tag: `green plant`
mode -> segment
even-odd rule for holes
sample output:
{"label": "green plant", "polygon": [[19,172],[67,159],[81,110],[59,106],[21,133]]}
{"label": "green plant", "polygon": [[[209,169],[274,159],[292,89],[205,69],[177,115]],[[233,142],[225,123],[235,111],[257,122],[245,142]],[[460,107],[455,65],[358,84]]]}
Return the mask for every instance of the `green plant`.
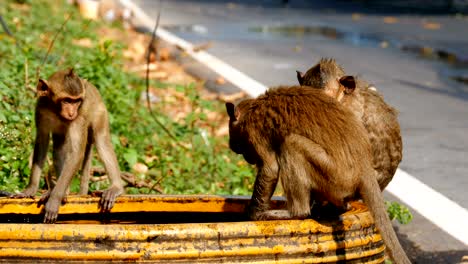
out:
{"label": "green plant", "polygon": [[407,207],[396,202],[394,202],[386,201],[387,211],[391,220],[397,219],[396,220],[401,224],[407,224],[411,221],[413,217],[411,213]]}

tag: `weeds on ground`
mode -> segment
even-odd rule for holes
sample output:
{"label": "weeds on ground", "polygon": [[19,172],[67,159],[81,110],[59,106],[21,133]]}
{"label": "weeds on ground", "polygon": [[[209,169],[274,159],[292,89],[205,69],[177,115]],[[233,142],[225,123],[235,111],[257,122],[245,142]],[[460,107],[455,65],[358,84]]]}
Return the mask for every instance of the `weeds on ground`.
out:
{"label": "weeds on ground", "polygon": [[[118,157],[121,170],[132,172],[136,164],[145,166],[146,170],[137,174],[138,180],[147,181],[147,186],[159,186],[158,190],[171,194],[234,194],[245,195],[249,194],[254,178],[253,168],[245,165],[241,157],[234,154],[228,149],[226,137],[214,137],[209,132],[211,128],[218,127],[218,123],[210,123],[206,118],[206,110],[224,111],[222,103],[201,99],[194,85],[184,86],[176,85],[176,89],[188,97],[193,112],[176,122],[153,106],[160,121],[176,136],[176,140],[169,137],[152,119],[142,97],[144,89],[144,80],[139,77],[123,72],[122,44],[107,41],[101,42],[96,32],[100,22],[83,20],[74,8],[57,0],[52,1],[40,0],[21,4],[16,1],[9,0],[1,3],[0,11],[15,37],[0,33],[0,99],[0,185],[6,191],[17,191],[23,189],[28,180],[30,172],[28,160],[33,147],[35,131],[34,120],[36,69],[40,64],[53,37],[70,13],[72,17],[67,23],[55,42],[53,49],[41,71],[40,77],[45,78],[58,69],[73,67],[78,74],[92,83],[99,89],[109,111],[113,144]],[[149,188],[127,187],[127,193],[156,193]],[[86,38],[93,42],[90,48],[75,45],[73,41]],[[107,182],[96,182],[91,185],[91,190],[105,188]],[[151,86],[157,89],[164,89],[169,85],[152,81]],[[78,190],[77,182],[72,183],[72,192]]]}

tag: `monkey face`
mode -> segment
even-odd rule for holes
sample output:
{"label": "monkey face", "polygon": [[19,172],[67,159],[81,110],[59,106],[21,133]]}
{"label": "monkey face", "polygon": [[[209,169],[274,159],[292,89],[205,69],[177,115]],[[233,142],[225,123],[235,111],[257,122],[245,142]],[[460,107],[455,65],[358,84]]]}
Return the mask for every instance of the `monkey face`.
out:
{"label": "monkey face", "polygon": [[244,158],[247,162],[251,164],[255,164],[257,160],[256,155],[252,155],[252,151],[248,149],[248,143],[247,139],[243,135],[243,131],[242,133],[241,125],[239,122],[240,113],[238,109],[231,103],[227,102],[226,105],[226,109],[229,116],[229,146],[231,150],[237,154],[242,154]]}
{"label": "monkey face", "polygon": [[245,136],[240,130],[238,126],[236,126],[235,122],[230,122],[230,126],[229,132],[230,136],[229,141],[229,146],[231,150],[237,154],[243,155],[244,159],[250,164],[257,164],[259,158],[256,151],[252,145]]}
{"label": "monkey face", "polygon": [[50,107],[53,107],[56,114],[62,119],[68,121],[73,121],[79,116],[79,109],[85,97],[85,90],[80,78],[73,72],[73,69],[63,71],[59,71],[55,73],[47,80],[40,79],[37,86],[37,93],[39,97],[48,98],[51,103]]}
{"label": "monkey face", "polygon": [[82,99],[80,98],[65,98],[60,101],[60,116],[66,120],[71,121],[72,121],[77,118],[82,101]]}

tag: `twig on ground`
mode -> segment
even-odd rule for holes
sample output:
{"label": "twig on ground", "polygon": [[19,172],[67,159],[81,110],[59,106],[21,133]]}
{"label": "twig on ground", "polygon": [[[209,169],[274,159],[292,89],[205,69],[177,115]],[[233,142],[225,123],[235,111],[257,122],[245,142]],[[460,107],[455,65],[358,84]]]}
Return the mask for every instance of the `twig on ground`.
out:
{"label": "twig on ground", "polygon": [[197,52],[211,48],[213,45],[213,44],[210,40],[209,42],[201,44],[194,46],[193,45],[192,51]]}
{"label": "twig on ground", "polygon": [[[154,190],[164,195],[164,191],[158,186],[156,186],[162,179],[162,178],[155,184],[151,184],[145,181],[136,181],[137,177],[133,174],[128,172],[121,172],[121,178],[128,183],[130,187],[142,188],[145,187],[149,189],[149,191]],[[94,167],[91,170],[91,174],[97,173],[98,174],[102,176],[95,177],[91,177],[90,181],[94,182],[106,180],[108,178],[105,174],[106,172],[104,168]]]}
{"label": "twig on ground", "polygon": [[164,175],[157,180],[151,187],[148,192],[149,194],[151,190],[158,187],[156,186],[169,174],[166,174]]}
{"label": "twig on ground", "polygon": [[0,15],[0,22],[6,34],[13,38],[14,38],[13,34],[12,34],[3,18],[4,17]]}
{"label": "twig on ground", "polygon": [[145,77],[146,85],[146,96],[147,106],[150,114],[153,119],[163,130],[169,137],[175,141],[177,145],[187,150],[187,147],[180,143],[176,137],[171,131],[160,122],[158,118],[154,113],[151,107],[151,104],[149,92],[149,80],[150,62],[151,54],[155,54],[155,57],[157,57],[157,52],[156,43],[158,39],[156,32],[159,26],[160,17],[161,11],[161,0],[159,2],[159,8],[155,26],[153,29],[152,34],[150,41],[148,45],[147,57],[146,78]]}
{"label": "twig on ground", "polygon": [[49,45],[47,52],[44,56],[40,65],[37,67],[36,72],[36,79],[39,79],[41,69],[45,63],[46,60],[51,51],[54,44],[59,34],[60,33],[62,32],[66,24],[70,19],[72,16],[72,14],[69,14],[68,16],[62,24],[61,26],[54,36],[50,44]]}
{"label": "twig on ground", "polygon": [[28,60],[29,59],[25,58],[25,65],[24,63],[25,67],[24,66],[25,70],[25,87],[29,90],[35,93],[36,93],[36,90],[32,87],[31,87],[29,83],[28,64]]}

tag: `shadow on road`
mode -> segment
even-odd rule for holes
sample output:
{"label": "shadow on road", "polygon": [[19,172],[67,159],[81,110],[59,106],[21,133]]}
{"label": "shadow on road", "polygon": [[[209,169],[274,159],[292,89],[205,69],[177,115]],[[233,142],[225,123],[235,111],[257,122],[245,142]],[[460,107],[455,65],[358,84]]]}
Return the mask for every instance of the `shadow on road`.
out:
{"label": "shadow on road", "polygon": [[[428,263],[435,264],[449,264],[461,263],[464,256],[468,256],[468,250],[460,250],[438,251],[425,251],[421,249],[414,243],[405,235],[401,233],[396,229],[397,234],[400,241],[408,256],[413,264],[424,264]],[[434,243],[438,243],[435,240]]]}
{"label": "shadow on road", "polygon": [[[298,8],[302,9],[306,8],[327,11],[333,11],[339,13],[346,13],[359,12],[365,14],[396,14],[419,15],[424,14],[441,15],[463,13],[468,13],[468,5],[467,1],[439,0],[428,1],[424,0],[412,0],[408,1],[400,0],[358,0],[354,1],[342,0],[330,0],[326,1],[312,0],[259,0],[255,1],[239,0],[230,0],[229,4],[241,4],[247,6],[259,6],[271,8]],[[202,0],[211,3],[224,3],[227,1],[221,0]]]}
{"label": "shadow on road", "polygon": [[[419,83],[403,80],[394,80],[404,85],[412,87],[421,90],[433,93],[438,94],[449,96],[466,101],[468,101],[468,90],[465,86],[449,84],[449,83],[442,89],[443,88],[436,88],[425,85]],[[444,79],[446,78],[440,78],[445,82],[450,82],[447,80]]]}

